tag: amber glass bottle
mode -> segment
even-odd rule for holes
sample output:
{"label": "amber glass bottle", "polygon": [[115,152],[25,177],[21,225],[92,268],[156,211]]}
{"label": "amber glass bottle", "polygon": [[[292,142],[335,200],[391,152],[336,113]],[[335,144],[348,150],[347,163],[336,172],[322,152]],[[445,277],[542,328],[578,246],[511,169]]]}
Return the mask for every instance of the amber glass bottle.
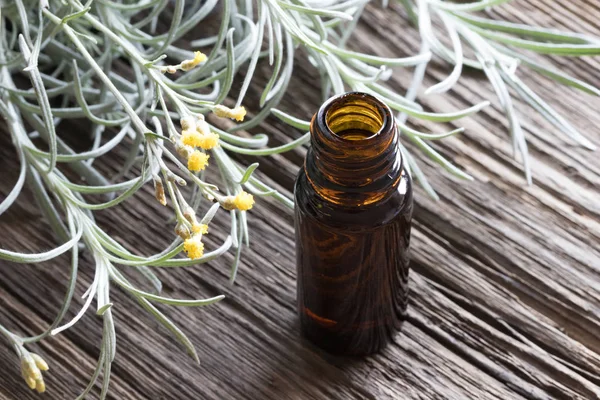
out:
{"label": "amber glass bottle", "polygon": [[412,188],[410,176],[404,170],[398,144],[398,135],[392,111],[374,96],[361,93],[348,93],[330,99],[318,110],[311,122],[311,145],[295,185],[295,216],[297,267],[297,299],[302,332],[310,341],[332,353],[351,355],[361,355],[373,353],[384,347],[401,326],[407,308],[409,247],[412,207]]}

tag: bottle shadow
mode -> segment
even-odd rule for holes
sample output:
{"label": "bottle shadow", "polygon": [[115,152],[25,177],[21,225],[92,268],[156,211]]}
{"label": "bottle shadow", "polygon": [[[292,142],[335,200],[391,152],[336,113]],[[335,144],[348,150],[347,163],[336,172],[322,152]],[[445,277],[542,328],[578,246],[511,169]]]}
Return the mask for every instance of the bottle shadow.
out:
{"label": "bottle shadow", "polygon": [[284,339],[272,344],[285,347],[286,357],[268,357],[262,366],[263,372],[259,381],[252,382],[255,389],[249,392],[247,398],[258,399],[316,399],[320,400],[349,399],[373,399],[377,398],[358,382],[364,379],[356,379],[364,374],[364,368],[369,366],[364,357],[347,357],[330,354],[316,346],[300,334],[300,328],[298,318],[283,332]]}

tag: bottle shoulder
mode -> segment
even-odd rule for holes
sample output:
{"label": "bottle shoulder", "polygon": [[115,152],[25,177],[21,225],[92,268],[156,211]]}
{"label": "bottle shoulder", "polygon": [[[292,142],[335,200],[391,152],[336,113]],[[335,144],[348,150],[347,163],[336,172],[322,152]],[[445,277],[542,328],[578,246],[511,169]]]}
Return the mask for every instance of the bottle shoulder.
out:
{"label": "bottle shoulder", "polygon": [[394,222],[397,218],[411,218],[413,207],[413,192],[412,181],[409,175],[403,170],[398,185],[394,186],[390,194],[380,201],[366,205],[358,206],[347,206],[329,201],[318,194],[309,183],[303,167],[297,177],[294,188],[294,197],[296,205],[296,212],[300,217],[315,220],[327,225],[349,228],[366,229],[383,225]]}

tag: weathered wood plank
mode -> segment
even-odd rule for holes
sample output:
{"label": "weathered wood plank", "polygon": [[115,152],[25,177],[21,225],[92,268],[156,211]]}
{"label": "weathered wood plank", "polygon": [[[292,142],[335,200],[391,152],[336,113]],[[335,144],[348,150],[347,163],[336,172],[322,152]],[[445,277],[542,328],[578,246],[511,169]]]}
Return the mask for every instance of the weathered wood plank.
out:
{"label": "weathered wood plank", "polygon": [[[418,190],[413,247],[412,297],[409,319],[395,343],[380,354],[363,360],[345,360],[324,355],[299,338],[294,302],[295,284],[291,213],[280,205],[263,200],[249,215],[253,245],[246,251],[235,286],[227,282],[232,254],[198,268],[159,271],[167,295],[189,298],[224,293],[228,297],[222,303],[200,310],[159,307],[188,331],[200,354],[201,366],[195,366],[167,333],[137,308],[133,301],[117,290],[113,291],[119,348],[113,374],[111,399],[253,398],[263,399],[441,399],[600,398],[600,168],[597,155],[565,144],[548,124],[521,107],[529,141],[535,185],[527,188],[506,136],[506,122],[495,103],[475,117],[458,122],[468,130],[463,135],[435,143],[436,148],[478,179],[470,184],[448,177],[415,152],[442,199],[435,203]],[[50,323],[62,299],[68,264],[67,256],[38,267],[0,263],[0,319],[10,327],[35,334]],[[91,314],[74,328],[40,346],[50,363],[48,399],[72,399],[85,385],[98,352],[101,325]],[[97,214],[100,224],[141,254],[157,253],[174,235],[166,223],[171,212],[156,203],[149,187],[122,206]],[[518,0],[497,10],[497,15],[511,20],[583,31],[600,36],[599,7],[591,1]],[[406,55],[418,49],[418,36],[398,14],[396,6],[384,11],[372,5],[351,45],[383,55]],[[523,69],[524,79],[532,84],[594,142],[600,146],[598,100],[569,89],[561,89]],[[26,202],[30,195],[0,219],[0,242],[3,248],[36,250],[50,247],[55,243],[48,228],[38,221],[37,210]],[[479,74],[468,73],[451,95],[420,97],[424,106],[437,111],[449,111],[492,96],[490,87]],[[307,119],[320,103],[313,69],[303,62],[295,70],[295,83],[281,107]],[[305,151],[301,149],[288,154],[261,160],[261,169],[281,191],[289,191]],[[11,399],[37,399],[22,383],[11,350],[0,346],[0,365],[6,366],[0,377],[0,397]],[[5,194],[16,177],[16,159],[5,133],[0,134],[0,171],[7,172],[0,183],[0,192]],[[593,82],[600,78],[598,59],[559,61],[562,70]],[[263,128],[276,145],[300,134],[273,120]],[[228,231],[225,215],[219,215],[207,240],[207,249],[216,247]],[[436,61],[425,79],[425,88],[446,76],[448,69]],[[390,88],[405,91],[411,75],[399,73],[389,82]],[[80,271],[86,284],[91,281],[93,265],[84,253]],[[108,176],[114,169],[108,161],[99,161]],[[69,315],[73,316],[82,303],[78,296]],[[110,160],[118,162],[126,149],[122,148]],[[425,128],[440,129],[437,125],[423,123]]]}

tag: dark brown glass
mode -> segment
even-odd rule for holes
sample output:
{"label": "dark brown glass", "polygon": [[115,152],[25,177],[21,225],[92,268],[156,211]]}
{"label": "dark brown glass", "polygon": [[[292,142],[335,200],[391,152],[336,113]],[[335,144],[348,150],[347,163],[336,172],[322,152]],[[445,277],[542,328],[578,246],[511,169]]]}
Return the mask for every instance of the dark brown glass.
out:
{"label": "dark brown glass", "polygon": [[411,220],[413,204],[411,179],[404,169],[398,145],[398,135],[392,112],[386,105],[371,95],[360,93],[348,93],[330,99],[318,110],[311,122],[311,145],[295,185],[295,216],[297,267],[297,298],[302,334],[314,343],[332,353],[348,355],[363,355],[376,352],[385,346],[400,328],[405,317],[408,297],[409,247]]}

